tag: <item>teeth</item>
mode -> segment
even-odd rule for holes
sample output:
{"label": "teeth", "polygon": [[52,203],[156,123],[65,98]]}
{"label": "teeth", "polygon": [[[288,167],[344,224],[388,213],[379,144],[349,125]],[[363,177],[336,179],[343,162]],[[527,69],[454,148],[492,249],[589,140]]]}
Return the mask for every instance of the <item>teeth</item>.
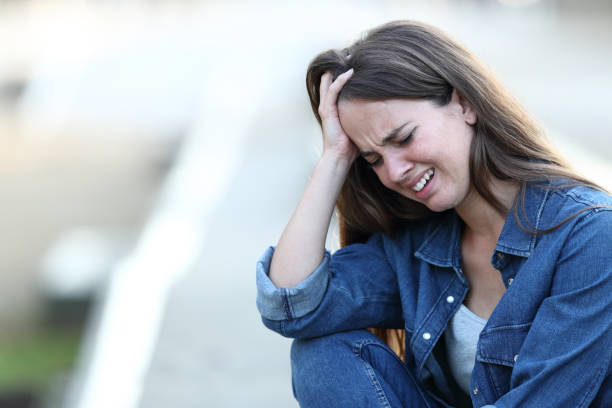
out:
{"label": "teeth", "polygon": [[424,187],[435,171],[433,169],[429,169],[419,181],[412,189],[417,192],[421,191]]}

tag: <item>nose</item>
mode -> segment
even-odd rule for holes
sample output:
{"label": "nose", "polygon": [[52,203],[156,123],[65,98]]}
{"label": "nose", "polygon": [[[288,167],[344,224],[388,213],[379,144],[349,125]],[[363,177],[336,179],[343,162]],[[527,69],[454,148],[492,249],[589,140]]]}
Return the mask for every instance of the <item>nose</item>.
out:
{"label": "nose", "polygon": [[392,154],[387,157],[385,161],[386,165],[387,174],[390,181],[395,184],[402,184],[408,181],[409,173],[414,168],[414,163],[405,159],[399,155]]}

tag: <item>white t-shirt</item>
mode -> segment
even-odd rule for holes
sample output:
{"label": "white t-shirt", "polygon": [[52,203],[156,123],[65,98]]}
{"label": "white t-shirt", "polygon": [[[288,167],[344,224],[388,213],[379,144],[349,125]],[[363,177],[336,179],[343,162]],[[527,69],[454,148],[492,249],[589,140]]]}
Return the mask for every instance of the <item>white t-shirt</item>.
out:
{"label": "white t-shirt", "polygon": [[470,395],[470,381],[475,362],[477,344],[480,333],[486,324],[487,320],[478,316],[462,304],[451,320],[446,330],[445,337],[449,365],[453,376],[461,388],[466,394]]}

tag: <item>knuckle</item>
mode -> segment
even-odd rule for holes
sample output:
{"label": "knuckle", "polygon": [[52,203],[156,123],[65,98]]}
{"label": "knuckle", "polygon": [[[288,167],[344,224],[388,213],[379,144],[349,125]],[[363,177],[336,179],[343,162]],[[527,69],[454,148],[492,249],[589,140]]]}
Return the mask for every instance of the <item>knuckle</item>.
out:
{"label": "knuckle", "polygon": [[329,111],[326,109],[322,107],[319,107],[318,112],[320,116],[321,117],[323,118],[328,116],[329,115]]}

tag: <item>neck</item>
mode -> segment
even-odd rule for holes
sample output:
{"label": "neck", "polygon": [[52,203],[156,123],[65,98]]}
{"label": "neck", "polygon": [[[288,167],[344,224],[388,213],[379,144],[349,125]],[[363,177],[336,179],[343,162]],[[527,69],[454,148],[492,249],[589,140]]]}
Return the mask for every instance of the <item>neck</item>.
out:
{"label": "neck", "polygon": [[[464,233],[474,237],[497,240],[501,232],[509,211],[499,212],[489,203],[473,189],[472,189],[464,201],[458,206],[455,209],[464,222],[465,226]],[[507,182],[498,180],[494,180],[491,185],[491,190],[505,208],[510,209],[513,204],[519,189],[519,185],[514,182]]]}

